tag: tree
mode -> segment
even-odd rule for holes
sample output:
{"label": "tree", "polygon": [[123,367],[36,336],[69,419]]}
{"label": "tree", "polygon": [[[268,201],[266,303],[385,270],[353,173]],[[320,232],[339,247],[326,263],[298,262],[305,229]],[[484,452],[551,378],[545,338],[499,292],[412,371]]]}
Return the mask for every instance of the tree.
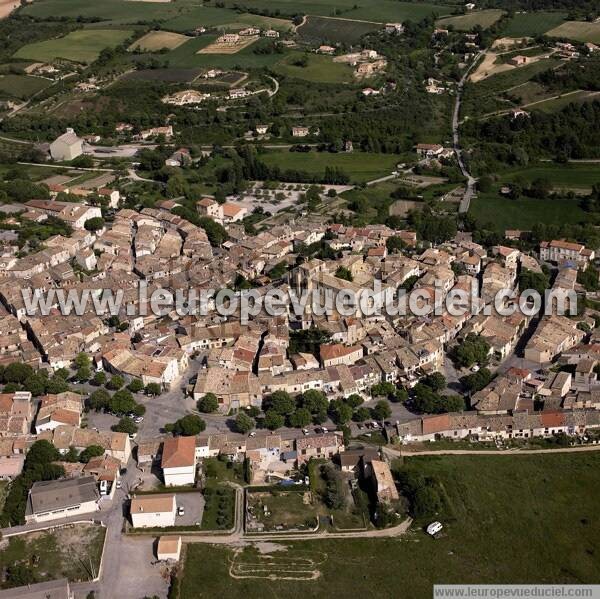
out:
{"label": "tree", "polygon": [[239,412],[236,417],[234,427],[237,432],[243,434],[248,434],[255,426],[255,420],[243,412]]}
{"label": "tree", "polygon": [[53,444],[46,440],[39,440],[33,443],[26,456],[24,467],[28,469],[35,465],[42,465],[49,464],[60,459],[60,454]]}
{"label": "tree", "polygon": [[364,400],[360,395],[356,394],[352,394],[343,401],[352,408],[356,408],[361,405],[364,401]]}
{"label": "tree", "polygon": [[91,370],[89,366],[83,365],[77,369],[77,371],[75,377],[76,378],[78,382],[83,382],[88,381],[91,377]]}
{"label": "tree", "polygon": [[490,345],[483,337],[470,333],[459,345],[455,347],[451,355],[457,365],[463,367],[470,367],[476,363],[486,363],[490,350]]}
{"label": "tree", "polygon": [[107,388],[113,390],[118,390],[122,388],[125,383],[124,379],[122,376],[118,375],[114,375],[108,382],[106,385]]}
{"label": "tree", "polygon": [[371,394],[374,396],[382,396],[387,397],[395,393],[397,387],[393,383],[385,382],[375,384],[371,388]]}
{"label": "tree", "polygon": [[290,415],[289,420],[289,425],[293,427],[300,428],[306,427],[311,424],[312,420],[312,414],[308,409],[304,408],[300,408]]}
{"label": "tree", "polygon": [[385,420],[391,416],[392,412],[390,404],[387,400],[379,400],[376,404],[372,410],[372,415],[375,420]]}
{"label": "tree", "polygon": [[104,447],[97,445],[90,445],[79,454],[79,461],[83,463],[87,463],[90,459],[94,457],[98,457],[104,455]]}
{"label": "tree", "polygon": [[271,411],[284,416],[292,414],[296,408],[296,403],[292,397],[285,391],[276,391],[263,400],[263,410],[266,412]]}
{"label": "tree", "polygon": [[84,226],[86,230],[93,232],[101,230],[105,224],[103,217],[94,217],[86,220]]}
{"label": "tree", "polygon": [[15,363],[11,363],[5,368],[4,373],[4,378],[5,382],[23,383],[30,377],[34,374],[33,368],[29,364]]}
{"label": "tree", "polygon": [[477,372],[465,376],[461,378],[461,383],[469,393],[474,393],[483,389],[492,381],[492,375],[489,369],[485,368],[481,368]]}
{"label": "tree", "polygon": [[69,390],[69,386],[67,382],[61,377],[56,375],[49,379],[46,385],[46,392],[50,394],[56,394],[65,392]]}
{"label": "tree", "polygon": [[426,385],[431,388],[434,392],[440,391],[446,388],[446,379],[442,374],[438,372],[434,372],[422,378],[420,382]]}
{"label": "tree", "polygon": [[345,424],[352,418],[353,410],[351,406],[345,403],[341,400],[335,400],[330,403],[329,414],[334,422],[339,425]]}
{"label": "tree", "polygon": [[162,388],[160,384],[156,383],[149,383],[145,386],[144,390],[147,395],[152,396],[157,396],[161,395],[162,391]]}
{"label": "tree", "polygon": [[191,414],[185,416],[170,424],[165,425],[165,429],[168,432],[172,432],[177,435],[186,436],[196,436],[205,430],[206,424],[203,419],[196,415]]}
{"label": "tree", "polygon": [[197,406],[199,411],[206,413],[213,413],[217,411],[219,406],[218,400],[217,396],[213,393],[209,392],[203,397],[199,400]]}
{"label": "tree", "polygon": [[325,394],[317,390],[307,390],[300,396],[299,401],[301,407],[306,409],[313,415],[327,410],[329,403]]}
{"label": "tree", "polygon": [[387,251],[391,254],[400,253],[404,249],[406,245],[404,241],[398,236],[392,236],[387,239],[386,244]]}
{"label": "tree", "polygon": [[266,412],[264,422],[265,426],[270,430],[275,430],[284,426],[285,422],[284,416],[272,409],[271,409]]}
{"label": "tree", "polygon": [[349,269],[343,266],[339,266],[336,271],[335,274],[336,277],[345,280],[349,282],[353,282],[353,277]]}
{"label": "tree", "polygon": [[357,409],[353,414],[352,419],[355,422],[364,422],[370,418],[370,410],[366,407],[362,406]]}
{"label": "tree", "polygon": [[78,368],[84,367],[85,366],[90,367],[91,362],[89,357],[86,353],[82,352],[76,356],[76,357],[74,361],[75,366]]}
{"label": "tree", "polygon": [[105,384],[107,379],[106,373],[104,371],[100,371],[95,373],[93,377],[91,382],[96,386],[100,386]]}
{"label": "tree", "polygon": [[103,389],[98,389],[91,393],[87,401],[89,408],[96,411],[107,410],[109,406],[111,398],[109,393]]}
{"label": "tree", "polygon": [[132,435],[136,433],[138,429],[137,425],[135,423],[132,419],[127,417],[122,417],[117,424],[112,426],[111,429],[115,432],[119,432],[126,433]]}
{"label": "tree", "polygon": [[137,404],[133,396],[129,391],[123,389],[116,392],[111,398],[109,404],[109,409],[113,414],[120,415],[130,413],[133,411]]}
{"label": "tree", "polygon": [[133,393],[137,393],[141,392],[144,388],[144,385],[141,379],[135,378],[130,381],[131,382],[127,385],[127,389],[131,392]]}

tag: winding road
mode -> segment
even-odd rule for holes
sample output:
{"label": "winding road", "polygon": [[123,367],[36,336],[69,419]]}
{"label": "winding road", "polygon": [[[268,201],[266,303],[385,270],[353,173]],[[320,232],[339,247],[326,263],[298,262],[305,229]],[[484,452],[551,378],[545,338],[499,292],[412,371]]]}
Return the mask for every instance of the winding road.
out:
{"label": "winding road", "polygon": [[467,179],[467,183],[465,191],[459,207],[459,212],[464,213],[468,212],[470,206],[470,202],[474,195],[476,181],[467,168],[463,159],[459,136],[459,121],[461,102],[464,85],[474,66],[478,64],[480,58],[485,54],[485,50],[481,50],[466,70],[459,82],[457,87],[456,98],[452,119],[453,141],[453,147],[461,172]]}

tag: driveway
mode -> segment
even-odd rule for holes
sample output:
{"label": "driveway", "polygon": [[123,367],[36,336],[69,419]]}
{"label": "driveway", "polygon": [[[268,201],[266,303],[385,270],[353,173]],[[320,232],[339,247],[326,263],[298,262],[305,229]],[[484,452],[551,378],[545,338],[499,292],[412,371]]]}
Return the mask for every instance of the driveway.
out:
{"label": "driveway", "polygon": [[183,507],[185,512],[184,516],[176,516],[176,526],[195,525],[201,522],[204,509],[205,501],[202,493],[198,492],[176,493],[176,502],[177,508]]}

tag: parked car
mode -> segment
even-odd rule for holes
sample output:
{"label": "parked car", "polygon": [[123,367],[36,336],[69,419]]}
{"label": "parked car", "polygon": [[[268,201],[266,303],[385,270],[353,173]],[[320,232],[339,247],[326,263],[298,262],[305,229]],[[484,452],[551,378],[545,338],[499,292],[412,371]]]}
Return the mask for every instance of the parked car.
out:
{"label": "parked car", "polygon": [[443,525],[438,521],[435,521],[427,526],[426,532],[430,535],[432,536],[436,536],[443,529]]}
{"label": "parked car", "polygon": [[105,497],[108,493],[108,481],[106,480],[101,480],[99,490],[100,488],[100,495]]}
{"label": "parked car", "polygon": [[184,516],[185,514],[185,510],[183,506],[179,506],[177,510],[177,515],[180,516]]}

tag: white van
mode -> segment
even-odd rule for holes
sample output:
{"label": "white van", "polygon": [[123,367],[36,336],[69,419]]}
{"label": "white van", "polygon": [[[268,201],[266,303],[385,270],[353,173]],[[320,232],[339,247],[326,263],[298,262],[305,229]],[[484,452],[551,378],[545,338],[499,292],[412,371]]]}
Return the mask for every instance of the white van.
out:
{"label": "white van", "polygon": [[429,535],[433,536],[437,535],[441,531],[443,527],[439,520],[428,525],[426,531]]}
{"label": "white van", "polygon": [[102,496],[106,496],[108,493],[108,481],[106,480],[101,480],[100,483],[100,495]]}

